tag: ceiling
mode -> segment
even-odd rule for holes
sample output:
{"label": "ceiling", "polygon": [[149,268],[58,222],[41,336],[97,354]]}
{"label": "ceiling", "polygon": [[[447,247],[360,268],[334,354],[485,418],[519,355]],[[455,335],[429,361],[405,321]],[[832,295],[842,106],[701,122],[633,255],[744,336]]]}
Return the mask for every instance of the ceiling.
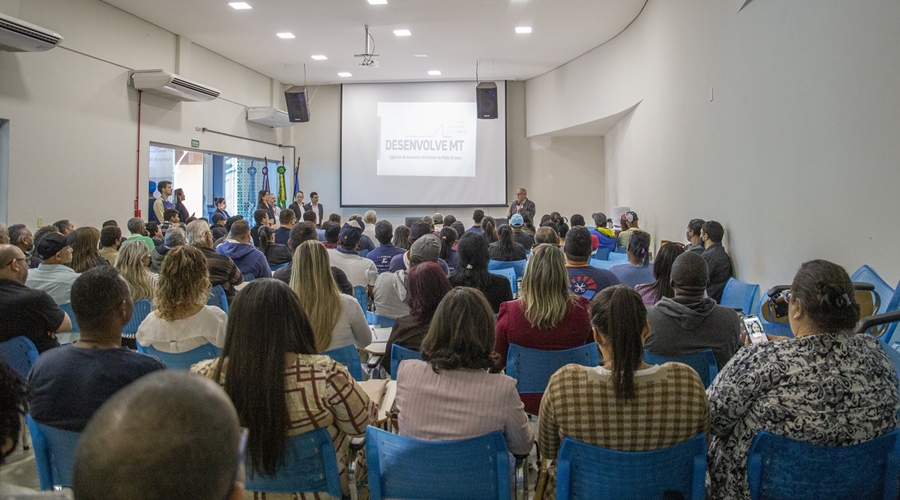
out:
{"label": "ceiling", "polygon": [[[103,0],[108,3],[283,83],[303,84],[305,63],[309,84],[443,80],[471,80],[475,78],[476,62],[480,60],[479,77],[490,80],[524,80],[547,72],[608,41],[628,26],[640,13],[647,0],[388,0],[388,5],[371,5],[365,0],[247,0],[252,10],[235,10],[228,5],[229,0]],[[365,30],[366,23],[374,40],[379,68],[361,67],[354,55],[365,52]],[[409,29],[412,36],[398,37],[393,34],[394,29]],[[532,26],[531,34],[516,34],[515,27]],[[279,39],[277,32],[292,32],[296,39]],[[312,60],[311,55],[327,55],[325,62]],[[430,70],[441,70],[441,76],[428,76]],[[340,78],[338,72],[350,72],[352,77]],[[413,57],[425,53],[427,58]]]}

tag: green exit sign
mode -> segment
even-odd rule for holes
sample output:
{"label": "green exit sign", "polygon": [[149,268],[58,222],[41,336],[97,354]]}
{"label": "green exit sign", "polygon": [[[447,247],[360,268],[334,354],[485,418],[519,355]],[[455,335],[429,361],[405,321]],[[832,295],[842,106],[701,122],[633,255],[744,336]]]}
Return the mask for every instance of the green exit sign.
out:
{"label": "green exit sign", "polygon": [[199,140],[191,140],[191,147],[194,148],[198,148],[200,147],[200,143]]}

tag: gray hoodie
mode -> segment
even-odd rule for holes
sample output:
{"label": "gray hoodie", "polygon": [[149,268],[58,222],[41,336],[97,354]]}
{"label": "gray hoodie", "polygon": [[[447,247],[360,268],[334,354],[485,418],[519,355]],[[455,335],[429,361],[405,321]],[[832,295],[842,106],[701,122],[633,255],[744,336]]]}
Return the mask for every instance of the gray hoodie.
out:
{"label": "gray hoodie", "polygon": [[382,316],[394,319],[410,314],[409,306],[406,302],[406,290],[407,270],[399,270],[395,272],[386,272],[378,275],[374,288],[374,308],[376,313]]}
{"label": "gray hoodie", "polygon": [[662,299],[654,306],[648,309],[647,318],[650,325],[650,333],[645,343],[644,348],[658,355],[666,357],[676,357],[711,348],[715,355],[720,370],[741,346],[740,339],[740,322],[737,314],[733,309],[719,305],[711,298],[700,299],[680,297]]}

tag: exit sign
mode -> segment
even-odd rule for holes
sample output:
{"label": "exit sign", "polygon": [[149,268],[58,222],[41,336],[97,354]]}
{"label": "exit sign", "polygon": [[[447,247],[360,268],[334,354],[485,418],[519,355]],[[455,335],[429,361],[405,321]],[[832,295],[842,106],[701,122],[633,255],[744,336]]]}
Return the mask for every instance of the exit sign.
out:
{"label": "exit sign", "polygon": [[200,143],[199,140],[191,140],[191,147],[194,148],[198,148],[200,147]]}

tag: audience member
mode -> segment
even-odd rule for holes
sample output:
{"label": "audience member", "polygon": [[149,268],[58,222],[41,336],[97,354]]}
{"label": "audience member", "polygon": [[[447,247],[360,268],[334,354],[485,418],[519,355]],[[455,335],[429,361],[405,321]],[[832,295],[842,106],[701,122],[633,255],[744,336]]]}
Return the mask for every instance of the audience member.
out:
{"label": "audience member", "polygon": [[[364,435],[367,425],[374,422],[376,405],[371,402],[363,389],[350,375],[346,366],[322,355],[317,355],[317,335],[298,298],[289,287],[276,280],[258,280],[251,283],[237,295],[229,321],[225,346],[219,358],[197,364],[193,370],[221,384],[234,403],[241,423],[249,429],[247,455],[248,467],[254,475],[273,476],[286,458],[286,439],[319,428],[327,428],[333,440],[344,495],[349,497],[348,477],[349,446],[351,437]],[[299,249],[318,247],[323,258],[327,256],[319,242],[307,241]],[[320,496],[284,492],[287,498],[311,498]],[[248,492],[248,496],[272,497],[272,493],[266,494]],[[322,270],[324,276],[330,277],[325,265]]]}
{"label": "audience member", "polygon": [[395,256],[406,252],[405,250],[392,244],[393,228],[391,222],[386,220],[380,220],[374,226],[374,232],[375,238],[379,244],[377,248],[366,255],[366,258],[374,262],[377,271],[379,275],[389,271],[391,259]]}
{"label": "audience member", "polygon": [[[431,234],[431,229],[429,224],[424,221],[416,221],[412,226],[407,240],[410,246],[423,236]],[[402,269],[408,269],[411,253],[408,251],[404,253],[393,257],[389,269],[390,272],[395,272]],[[449,275],[449,268],[446,262],[439,258],[438,263],[445,272]]]}
{"label": "audience member", "polygon": [[475,232],[480,234],[484,231],[481,226],[483,219],[485,216],[484,211],[480,209],[476,209],[473,213],[473,225],[469,228],[464,231],[467,233]]}
{"label": "audience member", "polygon": [[65,236],[74,231],[74,225],[68,220],[65,219],[56,221],[52,225],[56,228],[58,232]]}
{"label": "audience member", "polygon": [[617,236],[617,246],[620,248],[627,248],[631,237],[635,232],[639,231],[647,234],[649,242],[650,238],[649,233],[640,228],[638,215],[632,210],[621,216],[620,223],[623,229]]}
{"label": "audience member", "polygon": [[179,188],[174,191],[175,208],[179,214],[179,219],[186,223],[191,216],[183,202],[187,199],[182,188]]}
{"label": "audience member", "polygon": [[568,220],[558,212],[551,212],[551,220],[555,225],[560,239],[559,244],[562,245],[567,235],[569,229]]}
{"label": "audience member", "polygon": [[524,219],[520,214],[514,214],[510,219],[510,226],[513,232],[513,238],[515,242],[523,246],[523,247],[528,253],[535,244],[533,235],[523,231]]}
{"label": "audience member", "polygon": [[360,256],[366,256],[368,252],[373,251],[377,247],[372,238],[365,234],[365,224],[362,216],[358,214],[352,214],[348,219],[348,223],[352,221],[357,221],[360,227],[364,229],[361,235],[357,250],[359,252],[365,252],[360,254]]}
{"label": "audience member", "polygon": [[464,224],[460,221],[455,221],[449,225],[457,232],[458,239],[457,237],[457,246],[459,240],[466,231]]}
{"label": "audience member", "polygon": [[435,225],[433,220],[431,216],[427,215],[422,217],[423,221],[429,224],[429,227],[433,234],[435,230]]}
{"label": "audience member", "polygon": [[153,211],[160,223],[164,223],[167,219],[165,216],[165,210],[174,209],[174,205],[167,200],[172,194],[172,184],[169,180],[165,180],[158,182],[157,187],[160,197],[154,202]]}
{"label": "audience member", "polygon": [[[402,269],[398,271],[380,274],[375,284],[373,305],[375,313],[388,318],[394,319],[411,314],[407,296],[408,270]],[[410,269],[423,262],[432,262],[436,263],[439,257],[441,245],[437,237],[431,234],[427,234],[416,241],[411,248]]]}
{"label": "audience member", "polygon": [[151,346],[166,353],[182,353],[210,343],[218,347],[223,346],[227,316],[223,310],[216,306],[206,305],[210,286],[206,260],[201,251],[191,246],[182,245],[171,250],[162,264],[157,292],[154,303],[155,309],[146,317],[137,330],[136,339],[141,346]]}
{"label": "audience member", "polygon": [[303,206],[304,195],[303,191],[296,191],[294,201],[289,205],[289,209],[293,210],[297,221],[303,220],[303,215],[304,211]]}
{"label": "audience member", "polygon": [[591,215],[595,226],[591,231],[592,234],[598,238],[598,248],[608,248],[610,252],[615,252],[617,245],[617,238],[615,232],[607,227],[608,219],[605,213],[601,212],[598,212]]}
{"label": "audience member", "polygon": [[244,497],[243,482],[243,458],[246,435],[242,433],[239,419],[227,394],[211,381],[185,372],[164,370],[148,375],[116,394],[100,408],[83,433],[76,453],[73,474],[73,484],[76,500],[158,500],[181,499],[206,500],[239,500]]}
{"label": "audience member", "polygon": [[155,222],[148,222],[146,226],[146,235],[150,238],[152,242],[154,247],[162,246],[164,243],[162,230],[159,224]]}
{"label": "audience member", "polygon": [[372,296],[375,283],[378,276],[377,270],[373,261],[360,256],[357,252],[362,233],[362,225],[359,221],[351,220],[341,228],[339,236],[340,246],[328,252],[331,264],[344,271],[353,287],[366,287],[368,296]]}
{"label": "audience member", "polygon": [[119,226],[116,220],[112,219],[105,221],[101,224],[101,232],[103,227],[113,226],[118,228]]}
{"label": "audience member", "polygon": [[640,284],[652,283],[654,280],[652,269],[649,265],[650,251],[650,235],[641,231],[635,231],[630,238],[626,252],[629,261],[611,266],[609,270],[618,277],[621,283],[632,288]]}
{"label": "audience member", "polygon": [[18,247],[22,250],[26,257],[30,257],[34,250],[35,240],[30,230],[23,224],[15,224],[8,227],[8,235],[9,243]]}
{"label": "audience member", "polygon": [[31,414],[35,421],[55,428],[81,432],[98,408],[117,391],[150,372],[167,368],[158,358],[138,353],[122,346],[122,330],[132,317],[133,303],[128,285],[111,266],[98,266],[83,273],[72,286],[72,307],[81,334],[76,343],[49,350],[41,355],[29,373],[28,380],[32,393],[30,400]]}
{"label": "audience member", "polygon": [[444,219],[443,215],[439,213],[436,213],[431,216],[434,228],[434,235],[440,237],[440,232],[444,226]]}
{"label": "audience member", "polygon": [[78,273],[82,273],[94,267],[101,265],[109,265],[109,262],[101,256],[98,249],[100,240],[100,230],[93,227],[81,227],[75,230],[76,237],[72,247],[72,259],[69,266]]}
{"label": "audience member", "polygon": [[24,253],[18,247],[8,244],[0,244],[0,342],[4,342],[18,336],[24,336],[30,339],[41,353],[59,345],[54,334],[71,330],[72,324],[67,314],[60,309],[54,299],[44,290],[30,288],[25,285],[29,274],[36,271],[29,271]]}
{"label": "audience member", "polygon": [[314,212],[310,211],[304,212],[302,217],[303,221],[311,222],[316,228],[317,237],[318,241],[323,242],[325,241],[325,233],[323,228],[319,227],[316,223],[317,216]]}
{"label": "audience member", "polygon": [[413,438],[430,441],[456,440],[476,437],[495,431],[503,431],[510,452],[521,455],[529,453],[533,445],[534,437],[516,390],[516,381],[505,375],[488,373],[485,369],[493,365],[492,350],[494,321],[490,305],[480,292],[471,288],[456,288],[448,292],[437,308],[427,334],[421,344],[422,360],[405,360],[398,366],[396,406],[399,411],[399,434]]}
{"label": "audience member", "polygon": [[671,281],[671,272],[672,266],[676,258],[685,252],[684,248],[677,244],[664,244],[660,248],[653,265],[653,275],[655,279],[652,283],[640,284],[634,287],[641,297],[644,304],[648,308],[654,305],[663,298],[673,298],[675,294]]}
{"label": "audience member", "polygon": [[206,264],[209,275],[210,286],[221,286],[230,304],[236,292],[235,287],[243,283],[243,274],[231,258],[214,251],[211,229],[205,222],[197,220],[188,224],[187,237],[187,244],[199,249],[206,259]]}
{"label": "audience member", "polygon": [[37,244],[35,250],[42,262],[37,268],[28,272],[26,284],[29,288],[46,291],[57,304],[70,303],[70,291],[72,284],[79,275],[67,265],[72,261],[72,245],[76,237],[75,233],[71,232],[64,236],[58,233],[50,234],[42,238]]}
{"label": "audience member", "polygon": [[589,299],[597,293],[607,287],[620,284],[619,278],[610,271],[593,267],[589,265],[591,253],[591,233],[585,226],[575,226],[570,230],[564,246],[566,272],[568,276],[570,290],[575,294]]}
{"label": "audience member", "polygon": [[548,226],[543,226],[536,231],[534,235],[534,245],[547,244],[553,245],[558,248],[559,246],[559,237],[557,231],[553,226],[555,226],[551,221]]}
{"label": "audience member", "polygon": [[[291,261],[292,257],[291,252],[286,245],[275,243],[275,231],[269,227],[265,226],[259,230],[260,242],[259,249],[264,255],[270,267],[285,264]],[[294,212],[286,210],[281,213],[287,213],[291,214]]]}
{"label": "audience member", "polygon": [[701,239],[702,228],[706,221],[702,219],[691,219],[688,224],[686,234],[686,238],[689,244],[685,249],[687,251],[691,251],[699,254],[703,253],[705,249],[703,241]]}
{"label": "audience member", "polygon": [[180,222],[181,222],[180,217],[177,210],[173,208],[165,209],[163,222],[160,225],[160,229],[164,236],[169,229]]}
{"label": "audience member", "polygon": [[440,232],[439,236],[441,243],[441,249],[439,258],[447,263],[449,273],[454,273],[458,265],[458,253],[455,247],[455,245],[458,239],[458,232],[451,227],[443,227]]}
{"label": "audience member", "polygon": [[299,298],[304,310],[308,315],[314,333],[317,352],[322,352],[350,345],[354,345],[359,348],[369,345],[372,339],[372,333],[367,323],[363,311],[355,297],[339,293],[337,286],[330,269],[328,250],[317,241],[305,241],[295,251],[290,285]]}
{"label": "audience member", "polygon": [[[538,440],[540,455],[552,460],[556,458],[563,438],[571,438],[593,446],[628,452],[650,451],[678,444],[709,430],[710,424],[709,404],[700,378],[692,368],[679,363],[666,363],[658,367],[643,362],[642,341],[648,333],[645,309],[638,294],[625,286],[618,285],[602,290],[591,302],[591,322],[594,340],[599,346],[605,364],[596,368],[570,364],[557,371],[550,379],[540,407]],[[555,474],[551,473],[546,492],[555,499]]]}
{"label": "audience member", "polygon": [[128,240],[121,245],[114,266],[129,286],[133,302],[146,299],[153,301],[158,287],[158,275],[150,271],[148,267],[151,261],[151,257],[145,243],[139,240]]}
{"label": "audience member", "polygon": [[502,303],[512,300],[512,291],[510,283],[506,277],[490,273],[488,269],[490,258],[488,245],[481,233],[465,233],[459,240],[458,249],[459,262],[455,272],[449,276],[450,283],[455,287],[465,286],[475,288],[482,292],[487,299],[495,313],[499,311]]}
{"label": "audience member", "polygon": [[536,212],[535,203],[527,198],[527,190],[524,188],[519,188],[516,193],[516,198],[510,205],[509,209],[506,214],[507,217],[517,214],[524,216],[527,214],[533,218]]}
{"label": "audience member", "polygon": [[365,227],[362,234],[367,237],[372,241],[373,241],[376,248],[380,245],[380,241],[377,237],[376,231],[377,217],[377,213],[373,210],[367,210],[364,215],[364,221]]}
{"label": "audience member", "polygon": [[324,245],[329,250],[337,248],[340,246],[340,235],[341,227],[339,223],[329,220],[322,224],[322,226],[324,233]]}
{"label": "audience member", "polygon": [[159,273],[164,259],[172,249],[186,244],[186,238],[185,231],[178,227],[172,227],[165,235],[164,244],[155,246],[151,253],[151,260],[150,269],[154,272]]}
{"label": "audience member", "polygon": [[106,226],[101,229],[99,241],[100,246],[99,255],[111,265],[115,263],[117,255],[122,239],[121,229],[116,226]]}
{"label": "audience member", "polygon": [[455,216],[451,214],[447,214],[449,215],[443,216],[443,223],[444,227],[451,227],[457,220]]}
{"label": "audience member", "polygon": [[[0,465],[5,464],[5,457],[13,453],[20,438],[23,418],[28,411],[28,401],[29,389],[25,382],[4,360],[0,358]],[[0,482],[0,498],[7,498],[14,494],[35,493],[32,491]],[[0,243],[0,245],[8,245],[8,243]]]}
{"label": "audience member", "polygon": [[232,259],[243,275],[252,275],[256,278],[271,277],[271,269],[264,254],[251,244],[250,230],[249,225],[246,221],[241,220],[234,223],[231,229],[230,238],[216,248],[217,252]]}
{"label": "audience member", "polygon": [[[277,270],[273,274],[273,278],[277,279],[289,285],[292,273],[292,263],[296,256],[296,250],[304,241],[317,241],[316,229],[313,223],[309,221],[305,221],[294,225],[291,231],[291,238],[289,241],[289,249],[293,252],[292,257],[292,261],[285,266]],[[331,266],[331,272],[340,292],[347,295],[354,296],[353,287],[350,283],[345,273],[337,267]]]}
{"label": "audience member", "polygon": [[523,224],[522,228],[525,233],[533,237],[535,236],[536,230],[533,223],[534,221],[533,215],[528,213],[524,214],[521,214],[523,218]]}
{"label": "audience member", "polygon": [[35,232],[33,237],[35,248],[28,262],[28,266],[33,269],[38,267],[42,261],[36,250],[37,243],[45,236],[49,234],[58,234],[56,227],[52,225],[47,225],[40,228]]}
{"label": "audience member", "polygon": [[227,220],[222,214],[217,212],[213,214],[212,219],[212,224],[210,228],[211,233],[214,242],[220,238],[224,238],[228,235],[228,230],[225,226]]}
{"label": "audience member", "polygon": [[9,244],[10,241],[8,229],[6,225],[2,223],[0,223],[0,244]]}
{"label": "audience member", "polygon": [[708,265],[709,279],[707,290],[708,295],[718,303],[721,299],[726,284],[733,275],[733,269],[731,259],[725,250],[721,242],[724,235],[724,229],[718,221],[707,221],[702,225],[701,236],[705,249],[701,255]]}
{"label": "audience member", "polygon": [[274,243],[286,246],[290,238],[290,231],[294,224],[296,223],[297,219],[293,210],[284,210],[279,215],[279,227],[274,232]]}
{"label": "audience member", "polygon": [[430,262],[424,262],[409,269],[408,274],[408,285],[406,295],[406,299],[409,305],[409,314],[399,317],[394,324],[385,347],[385,354],[382,358],[381,364],[387,374],[391,374],[391,353],[393,344],[419,352],[421,343],[427,333],[436,310],[442,299],[452,288],[447,277],[436,263]]}
{"label": "audience member", "polygon": [[684,252],[675,259],[671,269],[671,283],[674,290],[674,298],[662,298],[648,312],[648,320],[652,331],[645,345],[646,349],[660,356],[676,357],[707,349],[713,349],[720,370],[740,347],[740,320],[733,309],[718,305],[710,298],[704,298],[707,281],[707,266],[703,259],[693,252]]}
{"label": "audience member", "polygon": [[315,220],[313,221],[317,227],[320,227],[324,219],[324,209],[323,205],[319,203],[319,196],[317,192],[311,192],[310,195],[311,202],[303,206],[304,212],[309,211],[313,211],[315,215]]}
{"label": "audience member", "polygon": [[482,233],[489,245],[499,241],[496,223],[493,217],[485,216],[482,220]]}
{"label": "audience member", "polygon": [[265,226],[269,226],[271,220],[269,217],[269,213],[267,209],[257,209],[254,213],[254,218],[255,224],[250,231],[250,235],[252,239],[252,243],[254,247],[259,247],[259,237],[258,233],[260,228]]}
{"label": "audience member", "polygon": [[394,235],[392,243],[397,247],[403,249],[404,251],[409,250],[410,244],[409,242],[410,230],[407,226],[401,225],[394,229]]}
{"label": "audience member", "polygon": [[747,477],[747,455],[754,438],[761,430],[821,446],[834,447],[858,444],[875,438],[898,427],[898,382],[895,370],[878,339],[869,335],[851,333],[861,314],[852,283],[845,269],[828,261],[815,260],[804,263],[794,277],[788,301],[788,317],[795,338],[773,338],[768,342],[749,345],[740,350],[717,376],[708,390],[711,418],[708,458],[710,483],[708,494],[713,498],[750,499]]}
{"label": "audience member", "polygon": [[[514,241],[512,229],[507,224],[499,227],[499,239],[495,242],[489,244],[490,259],[496,261],[518,261],[526,259],[526,250],[524,246]],[[486,236],[488,232],[486,229],[484,233]]]}

